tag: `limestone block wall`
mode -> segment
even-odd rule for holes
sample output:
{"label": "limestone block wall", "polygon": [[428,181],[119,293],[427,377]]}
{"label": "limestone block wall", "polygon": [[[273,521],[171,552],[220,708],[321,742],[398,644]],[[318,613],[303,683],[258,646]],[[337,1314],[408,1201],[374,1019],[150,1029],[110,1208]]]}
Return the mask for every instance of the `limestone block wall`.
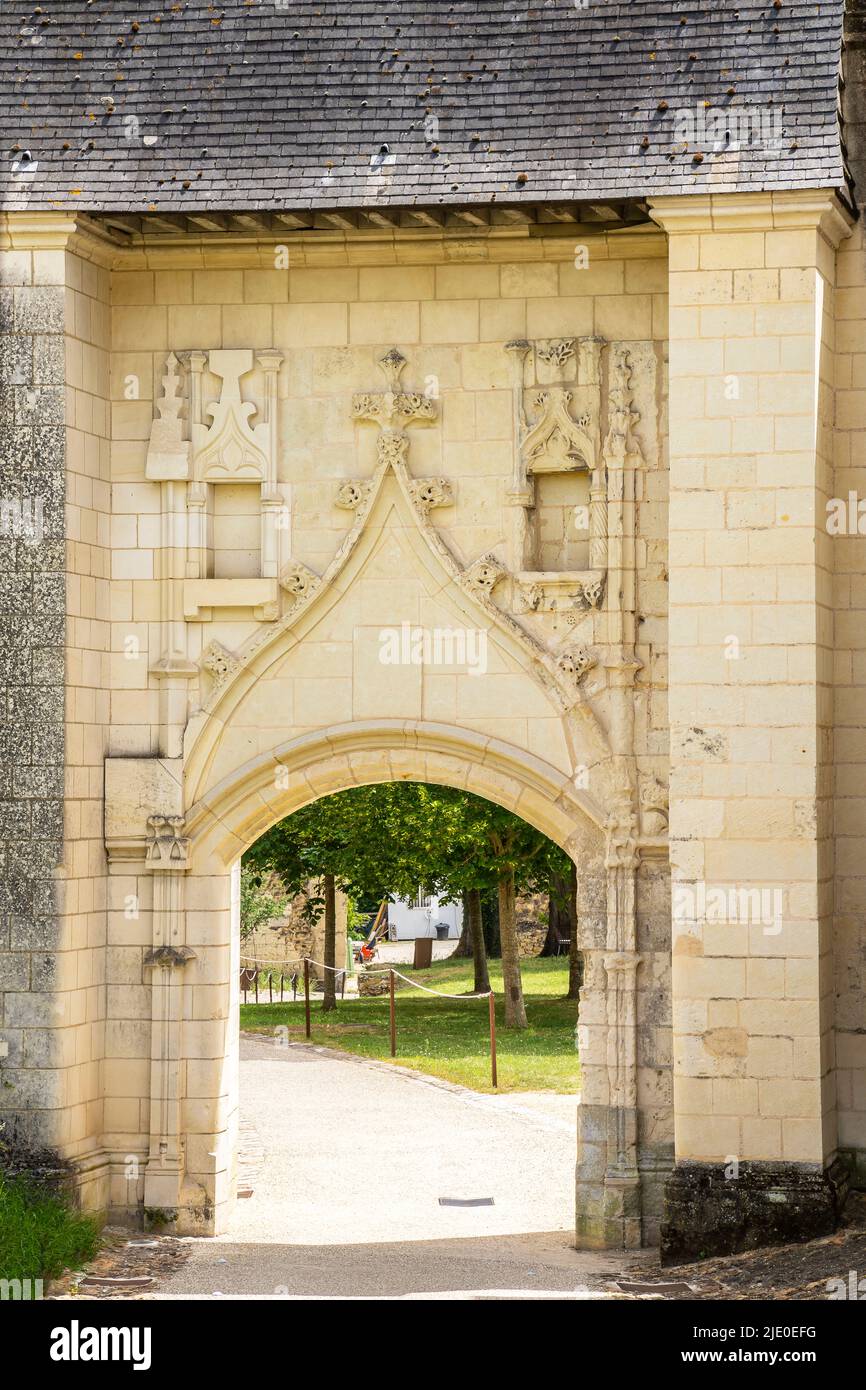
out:
{"label": "limestone block wall", "polygon": [[837,252],[834,467],[833,501],[826,517],[834,569],[834,664],[835,866],[834,925],[836,1016],[835,1054],[838,1102],[839,1148],[851,1164],[856,1185],[866,1186],[866,881],[866,688],[866,457],[866,249],[862,219]]}
{"label": "limestone block wall", "polygon": [[86,238],[72,239],[66,254],[67,465],[66,477],[67,572],[65,849],[62,877],[65,928],[70,944],[67,987],[75,992],[68,1001],[66,1045],[75,1052],[67,1104],[70,1132],[64,1136],[63,1149],[96,1188],[87,1198],[90,1205],[106,1207],[109,1189],[103,1149],[103,1067],[106,1021],[123,980],[118,981],[116,964],[107,957],[106,921],[107,892],[103,818],[103,778],[109,716],[110,656],[110,439],[109,360],[110,338],[109,270]]}
{"label": "limestone block wall", "polygon": [[[219,675],[203,658],[215,641],[233,658],[261,625],[249,610],[216,608],[185,626],[190,663],[183,762],[167,737],[165,696],[153,667],[161,655],[162,485],[145,479],[149,442],[170,354],[200,350],[273,348],[283,359],[278,370],[278,481],[290,509],[290,558],[321,576],[349,534],[356,517],[336,502],[340,484],[374,475],[378,430],[352,417],[352,394],[383,389],[379,358],[393,346],[407,358],[400,386],[433,399],[436,419],[408,428],[410,476],[444,478],[453,484],[454,502],[431,510],[430,522],[463,567],[489,552],[514,567],[513,510],[507,497],[515,467],[515,397],[510,341],[599,336],[627,350],[635,448],[634,503],[623,524],[624,545],[634,542],[636,570],[619,583],[633,587],[636,695],[602,696],[601,721],[627,743],[631,718],[637,775],[650,794],[637,833],[664,838],[666,768],[666,258],[664,237],[652,228],[590,239],[586,266],[571,234],[469,241],[454,235],[389,240],[289,237],[288,264],[274,269],[274,247],[152,249],[146,262],[120,253],[112,276],[112,659],[109,751],[113,757],[157,758],[184,787],[187,808],[252,759],[286,742],[340,725],[371,729],[378,719],[423,719],[502,741],[542,760],[604,803],[610,792],[586,721],[576,744],[544,689],[527,680],[512,649],[492,632],[484,677],[380,665],[376,638],[385,623],[450,627],[465,621],[431,564],[392,478],[338,588],[347,595],[331,612],[299,624],[283,653],[216,710]],[[218,1066],[234,990],[229,910],[221,882],[194,877],[187,884],[186,939],[199,954],[188,970],[181,1088],[185,1088],[188,1168],[206,1186],[215,1129],[230,1133],[233,1061]],[[114,848],[108,959],[123,971],[127,987],[111,992],[105,1067],[107,1148],[117,1155],[146,1153],[149,1127],[142,1105],[151,1035],[151,972],[142,961],[152,942],[151,877],[135,854]],[[662,861],[642,869],[637,1055],[639,1102],[649,1107],[638,1141],[658,1221],[661,1178],[671,1159],[668,920]],[[582,1010],[587,1042],[600,1050],[585,1057],[590,1141],[597,1138],[603,1192],[609,1104],[635,1104],[612,1096],[606,1047],[605,956],[612,939],[596,850],[583,882],[585,943],[593,956]],[[519,612],[525,630],[556,647],[571,636],[616,641],[607,613],[579,615],[574,628],[553,608]],[[119,1208],[140,1198],[141,1187],[116,1164],[112,1200]],[[368,759],[378,775],[406,775],[401,759],[385,751]],[[258,366],[242,382],[249,399],[262,402],[265,376]],[[252,541],[239,518],[235,552]],[[504,778],[501,795],[512,805],[516,785]],[[512,612],[513,595],[505,589],[499,603]],[[594,1221],[606,1220],[602,1195]],[[288,788],[307,786],[300,772]]]}
{"label": "limestone block wall", "polygon": [[[275,348],[285,357],[279,372],[279,479],[289,501],[292,558],[321,575],[350,529],[353,513],[335,505],[338,484],[373,472],[377,431],[352,419],[352,393],[382,388],[378,359],[393,344],[408,358],[402,385],[436,397],[438,424],[411,429],[411,473],[457,480],[455,504],[435,511],[435,523],[464,564],[491,549],[507,560],[510,513],[505,496],[513,471],[514,411],[508,341],[593,334],[632,345],[637,428],[645,452],[638,537],[641,682],[653,687],[638,716],[652,732],[643,751],[664,758],[665,471],[663,458],[666,273],[664,237],[647,231],[589,240],[587,268],[575,268],[575,236],[471,245],[434,238],[404,245],[318,247],[290,237],[286,269],[273,269],[274,250],[253,248],[195,254],[196,269],[117,268],[112,276],[113,657],[111,707],[112,754],[158,752],[161,695],[148,667],[159,657],[159,484],[143,481],[147,444],[168,352],[202,348]],[[248,612],[226,610],[189,629],[189,656],[195,662],[213,639],[236,652],[257,627]],[[297,724],[347,717],[347,707],[338,683],[323,680],[312,721],[300,710]],[[262,374],[257,368],[243,381],[251,399],[262,400]],[[448,718],[450,681],[442,677],[439,710]],[[527,627],[550,633],[550,622],[528,615]],[[165,264],[183,264],[177,250]],[[206,672],[198,696],[210,689]]]}
{"label": "limestone block wall", "polygon": [[754,1217],[748,1165],[771,1164],[782,1183],[816,1182],[815,1203],[832,1222],[832,1194],[819,1191],[822,1171],[836,1156],[832,964],[832,554],[824,523],[831,473],[835,246],[850,224],[824,195],[666,200],[654,212],[670,233],[671,297],[671,856],[673,891],[674,1079],[678,1165],[684,1190],[671,1189],[671,1252],[693,1217],[694,1188],[717,1165],[745,1164],[743,1182],[720,1185],[744,1224]]}
{"label": "limestone block wall", "polygon": [[[584,1095],[580,1176],[586,1241],[653,1239],[672,1150],[666,876],[666,238],[652,227],[580,237],[567,228],[370,236],[287,234],[285,247],[242,237],[217,247],[193,237],[136,252],[112,245],[91,223],[19,217],[3,248],[2,417],[11,434],[4,488],[38,487],[45,523],[39,538],[0,537],[7,555],[3,648],[7,694],[0,954],[0,1105],[18,1134],[55,1146],[78,1165],[86,1205],[135,1212],[143,1200],[206,1212],[229,1202],[236,1102],[237,856],[272,816],[356,780],[422,774],[493,795],[565,843],[578,860],[586,981],[581,1007]],[[241,391],[273,427],[276,476],[265,502],[288,515],[279,564],[290,556],[299,590],[314,588],[347,541],[349,557],[328,601],[286,629],[276,621],[295,601],[202,603],[176,615],[170,579],[189,577],[190,555],[176,542],[187,507],[184,491],[157,477],[168,455],[154,446],[155,421],[188,440],[197,354],[206,404],[220,393],[203,354],[236,349],[260,354]],[[242,481],[220,493],[209,538],[215,580],[261,592],[257,496]],[[380,662],[383,624],[441,628],[474,622],[490,640],[483,672]],[[362,404],[383,389],[383,356],[395,348],[406,358],[400,387],[427,403],[408,427],[407,473],[381,473],[382,432]],[[154,848],[145,816],[199,811],[190,843],[210,832],[207,798],[237,827],[189,876],[185,910],[178,876],[155,872],[152,854],[190,853],[173,830]],[[557,518],[538,523],[549,573],[532,573],[531,510],[515,492],[527,419],[549,420],[552,400],[561,412],[541,447]],[[570,448],[593,448],[608,461],[610,496],[585,470],[575,497],[606,516],[609,535],[577,522],[568,539]],[[273,749],[303,739],[321,740],[310,765],[285,783]],[[256,757],[271,759],[266,783],[225,809],[215,787],[246,784]],[[171,940],[193,951],[182,980],[154,967],[152,951]],[[363,525],[344,493],[378,474],[381,485]],[[599,572],[577,601],[565,564],[579,553]],[[264,641],[233,688],[239,655],[254,634]],[[347,739],[353,756],[329,758],[330,738]],[[105,855],[103,812],[112,823],[110,864]],[[415,481],[433,480],[420,502]]]}

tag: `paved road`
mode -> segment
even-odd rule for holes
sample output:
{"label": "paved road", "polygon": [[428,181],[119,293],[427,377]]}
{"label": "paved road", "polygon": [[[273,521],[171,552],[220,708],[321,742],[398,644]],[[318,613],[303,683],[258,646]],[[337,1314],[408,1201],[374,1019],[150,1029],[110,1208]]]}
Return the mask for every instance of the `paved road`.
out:
{"label": "paved road", "polygon": [[[246,1037],[241,1040],[242,1182],[253,1188],[253,1197],[239,1201],[232,1230],[219,1239],[193,1241],[190,1262],[163,1288],[161,1296],[404,1296],[509,1290],[602,1291],[624,1263],[624,1256],[578,1253],[570,1249],[575,1155],[575,1097],[543,1094],[484,1096],[381,1063],[362,1062],[307,1045],[278,1046],[270,1040]],[[469,1201],[492,1197],[493,1205],[441,1206],[439,1197]]]}

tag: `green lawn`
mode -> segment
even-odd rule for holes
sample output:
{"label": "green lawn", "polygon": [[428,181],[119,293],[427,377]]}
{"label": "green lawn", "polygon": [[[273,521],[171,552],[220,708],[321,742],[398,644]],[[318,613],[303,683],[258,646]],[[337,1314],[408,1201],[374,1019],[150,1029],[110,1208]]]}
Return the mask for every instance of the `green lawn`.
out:
{"label": "green lawn", "polygon": [[[579,1065],[575,1044],[576,1002],[564,998],[568,985],[568,961],[563,958],[523,960],[522,965],[523,986],[529,1027],[525,1030],[505,1029],[500,961],[490,961],[491,984],[496,994],[497,1046],[499,1091],[546,1090],[567,1093],[579,1090]],[[403,984],[397,995],[397,1063],[481,1091],[491,1090],[487,999],[462,1002],[434,998]],[[359,1055],[389,1061],[389,1009],[387,997],[338,1001],[337,1014],[323,1015],[319,998],[312,1001],[312,1042]],[[304,1008],[302,1000],[295,1004],[245,1004],[240,1009],[243,1030],[269,1033],[275,1026],[288,1026],[290,1039],[304,1039]],[[438,961],[426,972],[400,966],[401,972],[431,987],[451,993],[472,993],[472,960]]]}

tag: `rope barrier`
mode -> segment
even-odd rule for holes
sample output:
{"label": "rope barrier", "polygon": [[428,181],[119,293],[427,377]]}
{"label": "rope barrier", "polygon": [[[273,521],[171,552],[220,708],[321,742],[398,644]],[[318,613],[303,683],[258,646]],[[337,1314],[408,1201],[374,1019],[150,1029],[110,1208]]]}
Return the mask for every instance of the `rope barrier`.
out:
{"label": "rope barrier", "polygon": [[289,965],[303,966],[305,961],[324,970],[334,973],[341,973],[345,967],[333,967],[317,961],[311,957],[304,957],[288,962],[262,961],[249,957],[241,957],[241,968],[247,968],[255,966],[270,970],[288,969]]}
{"label": "rope barrier", "polygon": [[286,971],[295,966],[300,966],[304,963],[302,958],[294,961],[263,961],[255,958],[242,956],[240,963],[242,968],[246,969],[256,967],[269,970],[281,970]]}
{"label": "rope barrier", "polygon": [[390,973],[416,988],[434,996],[455,1000],[465,1000],[484,999],[488,998],[493,994],[492,990],[479,993],[465,994],[458,995],[432,989],[404,975],[396,970],[391,971],[377,971],[372,973],[385,975]]}
{"label": "rope barrier", "polygon": [[[468,994],[454,994],[433,989],[390,967],[373,970],[366,970],[365,977],[376,976],[385,977],[391,974],[417,989],[435,996],[455,1000],[471,1000],[488,998],[492,990]],[[303,965],[305,960],[311,965],[340,975],[344,968],[329,966],[310,957],[299,958],[296,962],[287,963],[261,962],[249,957],[242,959],[242,967],[244,959],[254,966],[260,966],[269,970],[285,969],[290,964]]]}
{"label": "rope barrier", "polygon": [[[459,995],[433,989],[390,967],[386,967],[376,970],[366,970],[365,976],[387,977],[389,981],[390,1048],[392,1057],[396,1056],[396,1023],[394,981],[398,979],[415,988],[435,997],[458,1001],[488,1000],[491,1058],[492,1082],[494,1089],[498,1087],[497,1074],[495,1020],[495,997],[492,989],[485,992]],[[309,984],[309,965],[343,976],[345,989],[346,968],[329,966],[306,955],[291,964],[304,966],[305,1022],[305,1032],[308,1040],[311,1036]],[[268,973],[279,971],[281,980],[290,963],[260,962],[254,958],[241,957],[241,968],[245,970],[253,968],[260,974],[262,965]],[[249,961],[250,965],[244,965],[244,960]],[[258,984],[255,992],[258,1000]]]}

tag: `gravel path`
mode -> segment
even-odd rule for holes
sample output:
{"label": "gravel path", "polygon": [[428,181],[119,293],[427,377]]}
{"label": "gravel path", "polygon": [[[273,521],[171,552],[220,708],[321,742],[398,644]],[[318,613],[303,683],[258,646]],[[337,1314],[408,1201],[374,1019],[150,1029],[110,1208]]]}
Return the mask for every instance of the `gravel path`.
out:
{"label": "gravel path", "polygon": [[[486,1096],[385,1064],[372,1063],[308,1045],[278,1046],[268,1038],[244,1037],[241,1043],[241,1098],[244,1140],[257,1143],[263,1156],[251,1198],[238,1204],[233,1230],[225,1238],[241,1243],[273,1241],[310,1245],[383,1242],[571,1230],[573,1220],[573,1180],[576,1150],[576,1098],[557,1094]],[[493,1198],[493,1207],[448,1207],[439,1205],[439,1197],[463,1200]]]}
{"label": "gravel path", "polygon": [[[403,1295],[506,1290],[584,1292],[592,1285],[599,1297],[624,1258],[571,1250],[575,1153],[575,1097],[547,1093],[487,1096],[384,1064],[364,1061],[308,1045],[277,1046],[272,1040],[247,1035],[241,1039],[241,1188],[252,1188],[252,1196],[238,1202],[232,1230],[219,1238],[192,1242],[186,1266],[165,1284],[159,1296],[220,1295]],[[440,1196],[465,1202],[493,1198],[493,1205],[440,1206]]]}

